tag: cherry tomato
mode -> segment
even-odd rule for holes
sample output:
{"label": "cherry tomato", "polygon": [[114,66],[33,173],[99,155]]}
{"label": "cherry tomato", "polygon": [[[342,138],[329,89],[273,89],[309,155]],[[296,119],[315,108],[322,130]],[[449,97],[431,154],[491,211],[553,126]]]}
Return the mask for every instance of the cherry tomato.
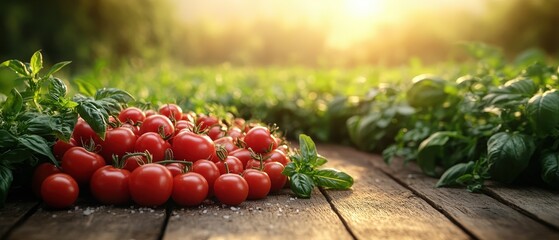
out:
{"label": "cherry tomato", "polygon": [[168,136],[172,136],[174,133],[174,126],[170,119],[165,116],[161,115],[151,115],[153,116],[146,117],[140,128],[140,132],[143,136],[143,134],[149,132],[153,132],[162,134],[167,137]]}
{"label": "cherry tomato", "polygon": [[53,153],[55,157],[57,160],[61,160],[65,152],[69,149],[73,147],[77,146],[77,142],[72,138],[70,138],[69,142],[65,142],[61,140],[57,140],[53,146]]}
{"label": "cherry tomato", "polygon": [[172,197],[175,203],[181,206],[196,206],[201,204],[205,200],[208,195],[208,183],[206,179],[201,175],[197,173],[193,172],[188,173],[179,175],[174,177],[173,182],[173,188]]}
{"label": "cherry tomato", "polygon": [[180,120],[182,117],[182,110],[178,105],[174,104],[165,104],[160,107],[158,111],[159,111],[160,114],[165,116],[169,118],[171,120],[175,120],[173,121]]}
{"label": "cherry tomato", "polygon": [[209,127],[208,136],[213,140],[219,139],[220,138],[224,136],[225,136],[224,130],[223,130],[221,125],[214,125]]}
{"label": "cherry tomato", "polygon": [[223,204],[235,206],[240,204],[246,200],[248,196],[249,188],[247,181],[239,175],[230,173],[222,175],[215,181],[214,186],[214,193],[218,200]]}
{"label": "cherry tomato", "polygon": [[56,173],[46,178],[41,185],[41,196],[44,202],[49,206],[53,208],[67,208],[73,205],[76,201],[79,194],[79,189],[78,185],[74,179],[70,175],[63,173]]}
{"label": "cherry tomato", "polygon": [[224,163],[225,162],[227,163],[229,169],[229,173],[240,174],[243,172],[244,168],[241,161],[237,158],[233,156],[227,156],[224,160],[224,161],[220,161],[215,164],[218,168],[220,172],[222,175],[227,173],[226,170]]}
{"label": "cherry tomato", "polygon": [[248,131],[244,137],[244,141],[247,145],[247,147],[252,149],[255,153],[266,153],[273,149],[273,148],[276,143],[273,137],[272,137],[268,128],[260,126],[256,126]]}
{"label": "cherry tomato", "polygon": [[158,206],[164,204],[171,196],[173,188],[173,178],[169,170],[165,167],[159,164],[149,163],[136,168],[130,175],[129,180],[129,187],[131,196],[134,202],[142,206]]}
{"label": "cherry tomato", "polygon": [[171,172],[171,173],[173,177],[177,176],[184,173],[185,166],[183,164],[179,163],[171,163],[164,166]]}
{"label": "cherry tomato", "polygon": [[192,111],[190,111],[185,113],[183,112],[181,120],[183,120],[188,121],[193,123],[195,122],[194,120],[196,117],[196,113]]}
{"label": "cherry tomato", "polygon": [[269,160],[264,160],[261,167],[261,165],[260,160],[254,159],[250,159],[245,166],[245,169],[259,169],[263,168],[264,164],[268,162],[272,162]]}
{"label": "cherry tomato", "polygon": [[271,187],[271,181],[267,173],[258,170],[252,169],[248,169],[243,172],[243,177],[247,182],[249,187],[249,191],[247,199],[255,200],[256,199],[262,199],[266,197],[270,191]]}
{"label": "cherry tomato", "polygon": [[119,127],[118,128],[110,129],[105,133],[105,140],[100,141],[101,148],[100,155],[104,158],[106,162],[111,163],[113,159],[113,155],[120,157],[124,156],[127,152],[133,152],[136,142],[137,138],[135,134],[129,128]]}
{"label": "cherry tomato", "polygon": [[86,121],[81,118],[78,118],[78,120],[76,124],[72,133],[72,138],[74,138],[78,146],[85,146],[89,145],[92,141],[96,144],[100,143],[102,141],[99,137]]}
{"label": "cherry tomato", "polygon": [[53,164],[51,163],[42,163],[37,166],[34,171],[32,179],[32,190],[34,194],[38,197],[42,196],[41,195],[41,186],[43,181],[49,176],[57,173],[61,173],[62,171]]}
{"label": "cherry tomato", "polygon": [[278,149],[276,149],[264,156],[264,159],[274,162],[278,162],[285,166],[290,162],[289,158],[286,156],[284,152]]}
{"label": "cherry tomato", "polygon": [[248,161],[253,159],[251,154],[249,150],[242,148],[240,148],[238,149],[228,153],[230,154],[228,155],[236,157],[241,161],[243,166],[247,166]]}
{"label": "cherry tomato", "polygon": [[153,110],[149,109],[150,110],[147,110],[144,112],[147,118],[148,117],[153,115],[157,115],[157,112]]}
{"label": "cherry tomato", "polygon": [[173,140],[172,149],[174,154],[174,158],[178,160],[183,160],[193,162],[200,159],[209,159],[216,151],[214,143],[208,136],[204,135],[199,135],[192,132],[183,131],[179,133],[175,136]]}
{"label": "cherry tomato", "polygon": [[205,130],[214,125],[219,124],[219,119],[213,116],[202,115],[197,118],[196,123],[197,126],[200,126],[200,130]]}
{"label": "cherry tomato", "polygon": [[234,119],[233,120],[233,126],[234,126],[240,129],[244,129],[246,125],[246,121],[242,118],[236,118]]}
{"label": "cherry tomato", "polygon": [[110,204],[119,205],[128,203],[130,200],[129,184],[129,180],[130,172],[125,169],[119,169],[112,166],[105,166],[95,171],[91,178],[90,185],[90,190],[93,196],[100,202],[104,204]]}
{"label": "cherry tomato", "polygon": [[287,181],[287,176],[283,175],[282,172],[284,170],[284,166],[281,163],[277,162],[269,162],[264,165],[263,171],[267,173],[270,178],[271,182],[271,187],[270,192],[275,192],[280,190],[283,188]]}
{"label": "cherry tomato", "polygon": [[120,112],[118,116],[119,120],[123,123],[129,123],[133,125],[139,122],[143,122],[146,118],[146,114],[140,109],[135,107],[129,107],[125,109],[124,109]]}
{"label": "cherry tomato", "polygon": [[132,156],[125,159],[123,160],[125,161],[124,164],[123,169],[125,169],[131,172],[133,171],[141,165],[140,163],[147,163],[147,159],[141,156]]}
{"label": "cherry tomato", "polygon": [[191,131],[192,132],[195,126],[194,125],[192,122],[183,120],[180,120],[175,123],[175,129],[176,133],[177,133],[183,130],[187,131]]}
{"label": "cherry tomato", "polygon": [[219,138],[216,140],[214,140],[214,143],[216,146],[219,145],[225,148],[227,151],[229,153],[239,148],[235,145],[233,138],[229,136],[225,136],[220,138]]}
{"label": "cherry tomato", "polygon": [[120,126],[123,128],[127,128],[131,130],[134,134],[134,136],[135,134],[138,138],[140,135],[139,127],[134,125],[132,125],[128,123],[125,123]]}
{"label": "cherry tomato", "polygon": [[226,136],[229,136],[234,139],[238,139],[242,137],[243,136],[243,132],[242,131],[239,127],[234,126],[230,128],[229,129],[226,134]]}
{"label": "cherry tomato", "polygon": [[204,177],[207,180],[209,189],[209,194],[207,195],[212,195],[213,193],[213,188],[215,180],[220,176],[220,172],[216,165],[211,161],[203,159],[202,159],[193,163],[192,168],[192,172],[194,172],[198,173]]}
{"label": "cherry tomato", "polygon": [[165,151],[171,148],[171,145],[162,138],[159,134],[152,132],[148,132],[141,135],[136,141],[134,148],[134,152],[143,152],[147,150],[152,156],[153,163],[164,160],[165,156]]}
{"label": "cherry tomato", "polygon": [[84,147],[73,147],[66,152],[63,157],[61,166],[64,172],[71,176],[80,184],[88,184],[94,172],[98,169],[106,165],[106,164],[102,156],[96,153],[87,151]]}

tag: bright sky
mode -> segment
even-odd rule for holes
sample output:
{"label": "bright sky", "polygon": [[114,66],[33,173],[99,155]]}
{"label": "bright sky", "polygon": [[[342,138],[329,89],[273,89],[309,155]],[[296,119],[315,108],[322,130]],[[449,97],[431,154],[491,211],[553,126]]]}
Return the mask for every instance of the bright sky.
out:
{"label": "bright sky", "polygon": [[273,1],[251,0],[220,0],[192,1],[172,0],[176,2],[180,18],[186,22],[200,20],[210,20],[215,22],[242,21],[253,21],[264,18],[269,19],[276,19],[286,24],[297,24],[304,23],[321,28],[328,32],[330,45],[343,48],[355,42],[371,36],[382,34],[378,32],[378,25],[396,23],[405,19],[410,13],[446,11],[450,9],[472,12],[482,14],[485,10],[482,3],[487,0],[469,0],[465,1],[453,0],[320,0],[289,0]]}

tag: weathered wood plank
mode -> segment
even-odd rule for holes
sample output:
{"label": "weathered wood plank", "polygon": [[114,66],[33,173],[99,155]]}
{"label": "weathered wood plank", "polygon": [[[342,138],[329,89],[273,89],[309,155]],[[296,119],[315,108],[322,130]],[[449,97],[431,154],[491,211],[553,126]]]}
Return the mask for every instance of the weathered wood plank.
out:
{"label": "weathered wood plank", "polygon": [[280,194],[270,195],[264,200],[254,201],[246,201],[237,207],[222,206],[214,204],[202,206],[198,208],[191,208],[175,209],[170,219],[163,239],[353,239],[322,194],[317,189],[313,194],[311,199],[297,199],[289,194],[289,190],[285,189]]}
{"label": "weathered wood plank", "polygon": [[31,199],[27,198],[25,199],[8,199],[8,200],[3,208],[0,208],[0,237],[6,235],[11,228],[27,214],[35,207],[40,203],[36,200]]}
{"label": "weathered wood plank", "polygon": [[368,161],[374,161],[381,160],[376,156],[360,153],[351,148],[327,145],[318,145],[319,153],[329,159],[327,165],[347,172],[354,177],[355,182],[352,191],[336,191],[328,190],[324,191],[331,199],[335,207],[345,220],[356,237],[362,239],[466,239],[470,238],[467,234],[449,220],[442,214],[427,203],[371,165]]}
{"label": "weathered wood plank", "polygon": [[[437,179],[429,177],[423,174],[415,164],[411,163],[406,167],[401,160],[395,160],[389,167],[379,158],[375,159],[369,159],[371,163],[391,176],[423,198],[436,208],[441,210],[444,214],[457,223],[477,238],[482,239],[559,239],[559,233],[548,227],[539,223],[504,204],[503,204],[487,195],[470,193],[461,188],[434,188]],[[339,151],[343,151],[343,147],[331,146]]]}
{"label": "weathered wood plank", "polygon": [[493,197],[513,206],[519,210],[532,217],[550,225],[555,229],[559,229],[559,192],[533,187],[510,187],[497,185],[493,184],[488,186],[486,192]]}
{"label": "weathered wood plank", "polygon": [[78,204],[81,206],[67,210],[51,210],[47,209],[43,206],[34,214],[21,226],[14,230],[8,239],[20,239],[24,240],[43,239],[64,239],[73,240],[78,239],[82,240],[89,239],[158,239],[165,221],[165,209],[158,209],[103,206],[91,204]]}

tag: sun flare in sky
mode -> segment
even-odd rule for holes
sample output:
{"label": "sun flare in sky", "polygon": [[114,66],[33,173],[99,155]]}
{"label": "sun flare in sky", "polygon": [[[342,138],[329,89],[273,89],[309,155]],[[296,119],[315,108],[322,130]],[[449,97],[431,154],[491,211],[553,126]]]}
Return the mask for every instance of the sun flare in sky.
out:
{"label": "sun flare in sky", "polygon": [[453,0],[426,0],[422,1],[408,0],[323,0],[319,1],[301,0],[266,1],[252,0],[220,0],[192,1],[173,0],[181,20],[187,22],[203,20],[208,20],[218,24],[229,24],[233,22],[254,22],[264,19],[277,21],[289,25],[307,24],[323,31],[328,34],[328,44],[335,47],[343,48],[376,35],[382,34],[379,29],[382,24],[394,24],[406,19],[410,14],[423,11],[447,11],[451,9],[458,9],[470,11],[481,11],[481,4],[484,0],[457,1]]}

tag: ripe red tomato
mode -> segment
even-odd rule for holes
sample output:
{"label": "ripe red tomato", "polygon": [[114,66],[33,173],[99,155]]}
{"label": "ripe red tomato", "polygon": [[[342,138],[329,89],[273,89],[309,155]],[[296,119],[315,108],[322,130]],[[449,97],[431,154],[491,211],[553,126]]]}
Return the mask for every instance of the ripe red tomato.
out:
{"label": "ripe red tomato", "polygon": [[72,138],[70,138],[69,142],[65,142],[61,140],[57,140],[55,144],[53,146],[53,153],[55,157],[57,160],[61,160],[65,152],[69,149],[73,147],[77,146],[77,142]]}
{"label": "ripe red tomato", "polygon": [[133,125],[139,122],[143,122],[146,118],[146,114],[140,109],[135,107],[129,107],[125,109],[124,109],[120,112],[118,116],[119,120],[123,123],[129,123]]}
{"label": "ripe red tomato", "polygon": [[171,172],[171,173],[173,177],[180,175],[184,173],[185,166],[183,164],[179,163],[171,163],[164,166]]}
{"label": "ripe red tomato", "polygon": [[179,133],[174,137],[172,147],[173,152],[175,160],[183,160],[193,162],[200,159],[209,159],[216,151],[214,143],[208,136],[204,135],[200,135],[190,132],[184,131]]}
{"label": "ripe red tomato", "polygon": [[180,120],[175,123],[175,129],[176,133],[177,133],[183,130],[187,131],[191,131],[192,132],[195,126],[194,125],[192,122],[183,120]]}
{"label": "ripe red tomato", "polygon": [[282,172],[284,170],[284,166],[281,163],[277,162],[269,162],[264,165],[263,171],[267,173],[270,178],[271,182],[271,187],[270,192],[275,192],[280,190],[283,188],[287,181],[287,176],[283,175]]}
{"label": "ripe red tomato", "polygon": [[234,139],[238,139],[242,137],[243,136],[243,132],[242,131],[239,127],[233,126],[234,127],[230,127],[226,134],[226,136],[229,136]]}
{"label": "ripe red tomato", "polygon": [[213,116],[202,115],[197,118],[196,123],[197,126],[201,126],[200,129],[201,131],[205,130],[214,125],[219,124],[219,119]]}
{"label": "ripe red tomato", "polygon": [[271,187],[271,181],[267,173],[258,170],[252,169],[248,169],[243,172],[243,177],[247,182],[249,187],[249,191],[247,199],[252,199],[250,200],[258,199],[262,199],[266,197],[270,191]]}
{"label": "ripe red tomato", "polygon": [[128,123],[125,123],[121,125],[121,127],[130,129],[138,138],[140,135],[139,127],[137,126],[132,125]]}
{"label": "ripe red tomato", "polygon": [[129,180],[130,172],[125,169],[119,169],[112,166],[105,166],[95,171],[91,178],[90,185],[90,190],[93,196],[100,202],[104,204],[110,204],[119,205],[128,203],[130,200],[129,184]]}
{"label": "ripe red tomato", "polygon": [[175,203],[181,206],[196,206],[201,204],[205,200],[208,195],[208,183],[206,179],[201,175],[197,173],[193,172],[188,173],[179,175],[174,177],[173,182],[173,188],[172,197]]}
{"label": "ripe red tomato", "polygon": [[151,132],[159,133],[164,135],[165,137],[173,135],[175,130],[174,131],[174,126],[170,119],[165,116],[161,115],[151,115],[153,116],[146,117],[140,128],[140,132],[143,136],[144,133]]}
{"label": "ripe red tomato", "polygon": [[212,140],[215,140],[220,138],[224,136],[225,135],[224,130],[223,130],[221,125],[217,124],[210,127],[209,126],[209,130],[207,134]]}
{"label": "ripe red tomato", "polygon": [[73,147],[66,152],[63,157],[61,166],[64,173],[66,173],[71,176],[80,184],[88,184],[94,172],[98,169],[106,165],[106,164],[102,156],[96,153],[87,151],[84,147]]}
{"label": "ripe red tomato", "polygon": [[248,161],[253,159],[251,154],[249,150],[242,148],[240,148],[238,149],[228,153],[230,154],[228,155],[236,157],[241,161],[243,166],[247,166]]}
{"label": "ripe red tomato", "polygon": [[131,196],[134,202],[142,206],[158,206],[164,204],[171,196],[173,188],[173,177],[167,168],[159,164],[149,163],[136,168],[130,175],[129,180],[129,187]]}
{"label": "ripe red tomato", "polygon": [[262,167],[260,161],[261,160],[254,159],[250,159],[245,166],[245,169],[259,169],[263,168],[264,164],[268,162],[272,162],[269,160],[264,160],[262,163]]}
{"label": "ripe red tomato", "polygon": [[42,163],[37,166],[34,171],[32,179],[32,190],[34,194],[38,197],[42,196],[41,195],[41,186],[43,181],[49,176],[57,173],[61,173],[62,171],[53,164],[51,163]]}
{"label": "ripe red tomato", "polygon": [[235,206],[240,204],[246,200],[248,196],[249,188],[247,181],[239,175],[230,173],[222,175],[215,181],[214,186],[214,193],[218,200],[223,204]]}
{"label": "ripe red tomato", "polygon": [[204,177],[207,180],[209,189],[209,194],[207,195],[212,195],[213,193],[213,188],[215,180],[220,176],[220,172],[216,165],[211,161],[203,159],[197,161],[193,163],[192,168],[192,172],[194,172],[198,173]]}
{"label": "ripe red tomato", "polygon": [[157,112],[153,110],[149,109],[150,110],[147,110],[144,112],[147,118],[148,117],[153,115],[157,115]]}
{"label": "ripe red tomato", "polygon": [[136,141],[134,148],[134,152],[143,152],[147,150],[152,156],[153,163],[164,160],[165,156],[165,151],[171,148],[171,145],[166,141],[158,134],[153,132],[148,132],[141,135]]}
{"label": "ripe red tomato", "polygon": [[225,136],[214,140],[214,143],[216,146],[219,145],[225,148],[227,151],[229,153],[239,148],[235,145],[233,138],[229,136]]}
{"label": "ripe red tomato", "polygon": [[125,169],[129,171],[129,172],[133,172],[134,170],[140,166],[140,163],[147,163],[147,159],[141,156],[132,156],[125,159],[123,160],[125,161],[124,164],[123,169]]}
{"label": "ripe red tomato", "polygon": [[225,160],[216,162],[215,164],[219,170],[221,175],[226,174],[227,172],[224,163],[225,161],[227,164],[229,169],[229,173],[240,174],[243,172],[244,168],[241,161],[237,158],[233,156],[227,156]]}
{"label": "ripe red tomato", "polygon": [[96,144],[97,144],[102,141],[99,137],[86,121],[81,118],[78,118],[78,120],[76,124],[72,133],[72,137],[76,142],[78,146],[85,146],[90,144],[92,140]]}
{"label": "ripe red tomato", "polygon": [[266,153],[272,150],[276,142],[273,137],[272,137],[268,128],[261,126],[256,126],[248,131],[244,137],[244,141],[247,145],[247,147],[252,149],[255,153]]}
{"label": "ripe red tomato", "polygon": [[104,158],[106,162],[111,163],[113,159],[113,155],[120,157],[124,156],[126,153],[133,152],[136,142],[137,138],[133,131],[128,128],[120,127],[116,128],[110,129],[105,133],[105,140],[100,141],[101,148],[100,155]]}
{"label": "ripe red tomato", "polygon": [[159,111],[160,114],[165,116],[169,118],[171,120],[175,120],[173,121],[180,120],[182,117],[182,110],[178,105],[174,104],[165,104],[160,107],[158,111]]}
{"label": "ripe red tomato", "polygon": [[43,200],[49,207],[56,208],[67,208],[73,205],[77,199],[79,192],[78,184],[76,182],[70,175],[63,173],[56,173],[46,178],[41,185],[41,196]]}
{"label": "ripe red tomato", "polygon": [[278,162],[285,166],[291,161],[289,159],[284,152],[278,149],[276,149],[264,156],[264,159],[274,162]]}

